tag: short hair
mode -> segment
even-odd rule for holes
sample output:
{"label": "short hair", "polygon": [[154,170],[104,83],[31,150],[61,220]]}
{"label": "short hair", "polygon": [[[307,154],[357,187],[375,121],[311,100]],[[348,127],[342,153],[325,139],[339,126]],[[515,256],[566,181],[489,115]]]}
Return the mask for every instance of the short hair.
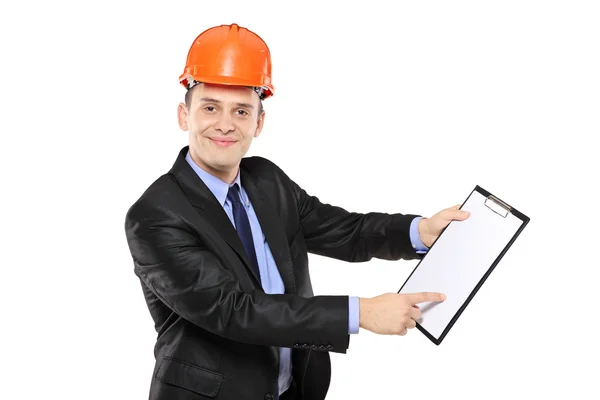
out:
{"label": "short hair", "polygon": [[[200,85],[196,85],[186,91],[185,96],[185,104],[189,111],[189,109],[191,104],[193,89]],[[264,109],[263,107],[263,103],[262,99],[259,99],[259,103],[258,112],[257,118],[259,118],[262,113]]]}

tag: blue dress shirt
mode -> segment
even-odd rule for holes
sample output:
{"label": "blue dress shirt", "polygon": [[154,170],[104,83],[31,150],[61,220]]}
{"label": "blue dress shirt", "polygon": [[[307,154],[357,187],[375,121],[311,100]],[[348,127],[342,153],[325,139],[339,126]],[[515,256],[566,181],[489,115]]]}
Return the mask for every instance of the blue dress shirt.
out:
{"label": "blue dress shirt", "polygon": [[[283,294],[285,290],[284,285],[269,246],[263,233],[256,214],[242,185],[238,174],[234,182],[240,187],[241,202],[245,204],[252,231],[262,286],[265,293],[274,294]],[[235,226],[231,203],[227,199],[227,195],[230,185],[205,171],[196,165],[188,152],[186,159],[188,163],[206,185],[223,207],[231,222]],[[279,390],[280,394],[287,390],[291,381],[291,348],[280,348],[279,383]],[[359,298],[355,296],[349,296],[349,333],[356,335],[359,331]],[[424,253],[427,249],[420,239],[418,232],[418,223],[421,218],[417,217],[412,222],[410,228],[410,239],[417,253]]]}

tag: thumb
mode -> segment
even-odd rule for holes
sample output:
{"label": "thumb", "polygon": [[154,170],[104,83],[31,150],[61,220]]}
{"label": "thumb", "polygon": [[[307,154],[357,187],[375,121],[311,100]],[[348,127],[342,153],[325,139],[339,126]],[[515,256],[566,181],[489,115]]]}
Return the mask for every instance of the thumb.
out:
{"label": "thumb", "polygon": [[459,220],[463,220],[469,217],[470,216],[470,212],[462,210],[460,210],[461,204],[451,207],[452,213],[452,219]]}

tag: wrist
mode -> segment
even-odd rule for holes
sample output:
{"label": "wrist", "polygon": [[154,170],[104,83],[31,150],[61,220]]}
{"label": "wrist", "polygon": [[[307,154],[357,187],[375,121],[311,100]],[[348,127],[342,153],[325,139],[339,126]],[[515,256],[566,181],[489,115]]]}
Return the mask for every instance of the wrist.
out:
{"label": "wrist", "polygon": [[370,299],[368,298],[359,298],[359,328],[365,328],[365,325],[369,315]]}
{"label": "wrist", "polygon": [[418,226],[418,233],[421,240],[423,239],[424,235],[425,226],[424,225],[427,218],[424,217],[419,221]]}
{"label": "wrist", "polygon": [[428,248],[430,247],[426,240],[428,236],[428,232],[427,225],[428,218],[424,217],[418,222],[417,229],[419,237],[424,246]]}

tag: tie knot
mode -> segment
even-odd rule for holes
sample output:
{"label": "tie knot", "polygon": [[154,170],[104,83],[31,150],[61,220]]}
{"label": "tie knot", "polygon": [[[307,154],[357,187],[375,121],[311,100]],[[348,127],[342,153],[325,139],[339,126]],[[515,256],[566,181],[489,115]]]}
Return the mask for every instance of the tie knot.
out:
{"label": "tie knot", "polygon": [[240,193],[239,188],[237,183],[230,187],[228,192],[227,197],[232,203],[241,203],[240,197]]}

